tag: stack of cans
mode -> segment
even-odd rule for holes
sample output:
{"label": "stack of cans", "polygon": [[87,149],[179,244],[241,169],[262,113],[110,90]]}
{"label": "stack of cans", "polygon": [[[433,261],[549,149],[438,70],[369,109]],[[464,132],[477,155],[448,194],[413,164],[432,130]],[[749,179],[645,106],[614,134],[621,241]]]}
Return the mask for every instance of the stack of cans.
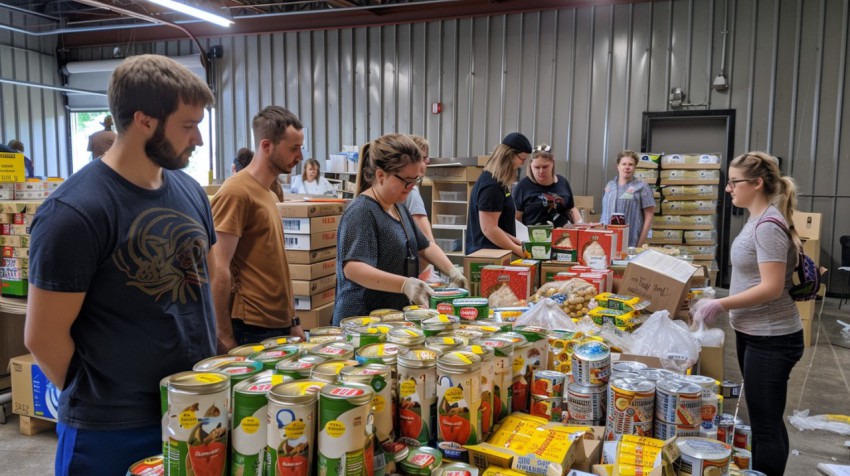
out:
{"label": "stack of cans", "polygon": [[610,351],[606,345],[597,341],[588,341],[581,344],[574,349],[571,359],[572,382],[568,385],[566,394],[568,418],[568,423],[579,425],[601,426],[605,425],[606,413],[606,386],[611,374]]}

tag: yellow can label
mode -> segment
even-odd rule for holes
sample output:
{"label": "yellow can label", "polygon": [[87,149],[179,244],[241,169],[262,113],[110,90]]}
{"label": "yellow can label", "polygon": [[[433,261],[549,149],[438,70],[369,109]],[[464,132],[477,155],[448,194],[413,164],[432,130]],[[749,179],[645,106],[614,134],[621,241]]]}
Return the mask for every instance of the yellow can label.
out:
{"label": "yellow can label", "polygon": [[463,390],[457,387],[452,387],[447,389],[444,395],[444,397],[450,404],[454,404],[464,399]]}
{"label": "yellow can label", "polygon": [[333,420],[328,422],[325,428],[326,433],[330,436],[334,438],[338,438],[344,435],[346,429],[344,423],[338,420]]}
{"label": "yellow can label", "polygon": [[193,428],[198,424],[198,420],[195,411],[187,410],[180,413],[179,420],[179,425],[184,429],[189,429]]}
{"label": "yellow can label", "polygon": [[244,418],[243,418],[240,425],[243,431],[248,434],[254,434],[259,430],[260,426],[260,421],[257,417],[249,416]]}
{"label": "yellow can label", "polygon": [[297,439],[302,437],[305,433],[306,425],[304,421],[300,420],[295,420],[288,424],[284,429],[284,433],[287,439]]}

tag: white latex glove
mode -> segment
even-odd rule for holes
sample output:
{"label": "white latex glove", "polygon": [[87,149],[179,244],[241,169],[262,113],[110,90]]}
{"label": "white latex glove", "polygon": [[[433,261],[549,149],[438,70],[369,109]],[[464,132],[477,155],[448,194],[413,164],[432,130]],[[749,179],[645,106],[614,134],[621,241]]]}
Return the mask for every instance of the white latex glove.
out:
{"label": "white latex glove", "polygon": [[721,303],[715,299],[702,299],[699,304],[701,304],[694,315],[694,320],[697,322],[704,322],[707,326],[713,324],[717,317],[718,316],[726,311]]}
{"label": "white latex glove", "polygon": [[467,289],[469,284],[467,279],[458,268],[454,267],[448,274],[449,280],[449,287]]}
{"label": "white latex glove", "polygon": [[401,290],[410,300],[414,304],[426,307],[429,305],[429,298],[433,293],[432,289],[422,280],[412,277],[408,277],[404,282]]}

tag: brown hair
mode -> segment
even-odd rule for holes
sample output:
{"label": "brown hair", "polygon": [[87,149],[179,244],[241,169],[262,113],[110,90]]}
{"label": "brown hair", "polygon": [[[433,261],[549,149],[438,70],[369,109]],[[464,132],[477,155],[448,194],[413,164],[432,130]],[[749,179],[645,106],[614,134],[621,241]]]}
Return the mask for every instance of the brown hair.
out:
{"label": "brown hair", "polygon": [[764,192],[768,199],[770,204],[774,206],[781,212],[787,223],[792,236],[792,241],[799,251],[803,247],[797,232],[793,226],[793,213],[797,204],[797,187],[793,178],[782,175],[776,158],[764,152],[758,151],[752,151],[740,155],[731,161],[729,167],[739,169],[747,180],[763,179]]}
{"label": "brown hair", "polygon": [[233,164],[235,167],[237,172],[240,171],[248,166],[252,160],[254,155],[253,151],[247,148],[241,148],[237,153],[236,157],[233,160]]}
{"label": "brown hair", "polygon": [[359,168],[356,180],[356,194],[359,195],[372,186],[377,170],[380,169],[392,174],[408,165],[421,162],[422,156],[419,149],[414,141],[404,134],[391,133],[382,136],[370,142],[362,147],[359,158]]}
{"label": "brown hair", "polygon": [[424,137],[417,135],[407,135],[416,145],[419,149],[423,159],[430,154],[430,149],[429,142]]}
{"label": "brown hair", "polygon": [[286,131],[291,126],[300,131],[303,127],[299,119],[291,111],[279,106],[267,106],[256,115],[252,121],[252,126],[255,142],[255,147],[259,149],[261,141],[265,139],[276,145],[285,138]]}
{"label": "brown hair", "polygon": [[503,144],[499,144],[490,157],[485,165],[484,170],[491,173],[496,181],[506,188],[510,188],[512,184],[516,181],[517,176],[516,169],[513,164],[513,157],[521,153],[521,152],[508,146]]}
{"label": "brown hair", "polygon": [[10,148],[18,151],[22,153],[26,150],[25,149],[24,145],[21,140],[14,139],[10,141],[9,140],[8,147]]}
{"label": "brown hair", "polygon": [[305,161],[302,172],[302,181],[305,182],[307,181],[307,168],[310,166],[314,166],[318,172],[316,180],[318,184],[321,174],[321,170],[319,162],[314,158],[310,158]]}
{"label": "brown hair", "polygon": [[621,161],[621,159],[625,157],[629,157],[633,159],[635,165],[637,164],[639,160],[639,156],[638,155],[635,151],[629,150],[624,150],[617,155],[616,161],[617,165],[619,165]]}
{"label": "brown hair", "polygon": [[[554,163],[554,156],[551,151],[551,147],[547,144],[540,144],[534,148],[526,171],[527,175],[531,181],[536,183],[533,174],[532,167],[530,161],[539,158],[550,161]],[[553,164],[552,173],[552,178],[554,179],[556,175]]]}
{"label": "brown hair", "polygon": [[167,57],[158,55],[138,55],[126,59],[115,69],[109,80],[108,93],[109,108],[114,120],[117,133],[121,135],[132,122],[134,114],[139,111],[162,122],[175,112],[181,103],[193,106],[211,106],[214,102],[213,94],[205,82],[183,65]]}

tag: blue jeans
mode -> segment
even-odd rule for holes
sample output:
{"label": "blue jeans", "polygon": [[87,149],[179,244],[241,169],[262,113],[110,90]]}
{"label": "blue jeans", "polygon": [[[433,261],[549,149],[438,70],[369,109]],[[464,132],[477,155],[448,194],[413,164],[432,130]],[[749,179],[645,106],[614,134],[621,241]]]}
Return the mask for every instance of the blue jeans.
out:
{"label": "blue jeans", "polygon": [[787,383],[792,369],[804,353],[803,330],[791,334],[780,336],[754,336],[736,331],[736,344],[739,364],[744,380],[744,396],[748,409],[752,431],[752,468],[768,475],[783,475],[789,454],[789,440],[784,418],[787,395]]}
{"label": "blue jeans", "polygon": [[85,430],[58,423],[57,432],[59,438],[55,461],[55,472],[56,476],[125,475],[132,464],[148,457],[154,456],[162,453],[161,426],[124,430]]}
{"label": "blue jeans", "polygon": [[266,328],[245,324],[243,320],[239,319],[232,319],[232,324],[234,335],[237,345],[254,344],[259,343],[266,339],[290,335],[291,327],[283,328]]}

